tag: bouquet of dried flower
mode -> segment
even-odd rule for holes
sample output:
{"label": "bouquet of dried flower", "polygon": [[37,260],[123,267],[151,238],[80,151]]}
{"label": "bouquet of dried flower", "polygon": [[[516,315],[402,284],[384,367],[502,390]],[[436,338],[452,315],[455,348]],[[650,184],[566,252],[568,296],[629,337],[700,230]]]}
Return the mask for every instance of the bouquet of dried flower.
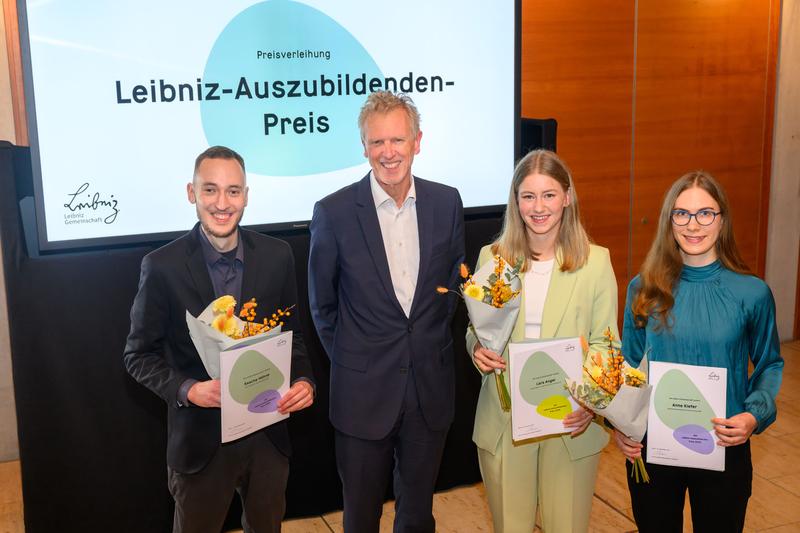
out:
{"label": "bouquet of dried flower", "polygon": [[283,318],[290,316],[293,306],[278,310],[260,322],[256,322],[256,310],[257,304],[254,298],[243,304],[237,317],[235,313],[236,299],[228,294],[215,299],[196,319],[187,310],[186,315],[187,325],[193,342],[209,376],[214,379],[218,379],[220,375],[219,352],[232,348],[245,346],[279,333],[283,324]]}
{"label": "bouquet of dried flower", "polygon": [[[638,370],[629,366],[614,344],[614,336],[609,327],[604,334],[608,343],[607,354],[595,353],[588,357],[589,348],[587,342],[582,338],[585,359],[582,384],[567,379],[566,387],[574,398],[595,413],[605,418],[617,429],[633,440],[641,442],[647,428],[647,420],[651,391],[651,387],[647,382],[647,360],[645,356]],[[634,461],[632,473],[637,482],[650,482],[641,456]]]}
{"label": "bouquet of dried flower", "polygon": [[[470,327],[482,346],[499,354],[503,353],[509,340],[519,312],[521,284],[519,273],[522,263],[521,259],[512,267],[501,256],[495,255],[492,263],[485,264],[478,271],[471,275],[467,266],[462,263],[460,275],[464,281],[460,286],[460,294],[464,300],[470,321]],[[506,412],[510,411],[511,401],[502,370],[495,370],[494,376],[501,407]],[[447,288],[438,287],[437,291],[442,294],[450,292]]]}

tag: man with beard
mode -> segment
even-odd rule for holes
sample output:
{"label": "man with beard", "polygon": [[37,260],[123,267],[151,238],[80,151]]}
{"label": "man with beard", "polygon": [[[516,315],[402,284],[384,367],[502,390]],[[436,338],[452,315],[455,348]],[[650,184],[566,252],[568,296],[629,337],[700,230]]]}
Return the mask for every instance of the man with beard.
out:
{"label": "man with beard", "polygon": [[[293,254],[287,243],[239,227],[248,196],[243,158],[231,149],[215,145],[196,158],[193,181],[187,185],[188,200],[195,205],[199,221],[189,233],[147,255],[142,262],[139,289],[131,309],[131,328],[124,354],[125,367],[133,377],[164,400],[168,408],[168,432],[167,457],[169,490],[175,500],[174,531],[182,533],[220,532],[234,491],[239,492],[244,510],[242,524],[246,533],[279,531],[285,508],[285,490],[288,473],[290,446],[286,420],[230,443],[221,444],[220,382],[209,377],[189,335],[184,312],[197,316],[216,298],[230,294],[240,303],[256,298],[259,308],[267,312],[298,304]],[[291,387],[278,403],[280,413],[294,412],[312,405],[314,394],[310,366],[294,312],[286,320],[284,328],[293,330]]]}

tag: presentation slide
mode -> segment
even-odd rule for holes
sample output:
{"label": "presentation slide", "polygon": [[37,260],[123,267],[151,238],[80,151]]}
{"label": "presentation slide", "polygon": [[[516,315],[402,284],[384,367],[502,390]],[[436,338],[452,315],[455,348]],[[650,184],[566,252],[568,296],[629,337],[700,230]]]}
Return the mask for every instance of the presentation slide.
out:
{"label": "presentation slide", "polygon": [[191,181],[195,156],[211,145],[227,145],[240,153],[246,162],[249,202],[242,224],[270,229],[300,227],[311,218],[314,202],[369,172],[357,124],[358,111],[371,91],[388,89],[409,94],[421,112],[422,143],[413,168],[414,175],[458,187],[466,208],[505,204],[514,163],[517,104],[515,13],[518,2],[488,2],[484,0],[408,0],[400,5],[358,2],[354,0],[156,1],[30,0],[21,12],[39,242],[42,250],[143,241],[154,235],[186,231],[196,222],[195,208],[187,201],[186,184]]}

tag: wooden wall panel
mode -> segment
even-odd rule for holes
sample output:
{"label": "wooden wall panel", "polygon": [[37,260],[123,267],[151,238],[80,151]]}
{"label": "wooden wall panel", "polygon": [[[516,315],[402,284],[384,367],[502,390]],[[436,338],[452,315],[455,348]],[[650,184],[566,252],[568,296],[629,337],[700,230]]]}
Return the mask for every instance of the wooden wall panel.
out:
{"label": "wooden wall panel", "polygon": [[793,338],[796,340],[800,339],[800,254],[798,258],[797,279],[796,287],[795,308],[795,319],[793,331]]}
{"label": "wooden wall panel", "polygon": [[3,13],[6,37],[6,45],[8,56],[9,77],[11,85],[12,109],[14,121],[15,143],[21,146],[28,146],[29,142],[25,104],[18,22],[16,0],[3,0]]}
{"label": "wooden wall panel", "polygon": [[595,2],[576,0],[553,2],[541,0],[522,0],[521,106],[523,117],[554,118],[558,121],[558,151],[573,171],[583,217],[591,236],[599,244],[609,248],[622,295],[628,278],[628,243],[633,71],[634,59],[634,2],[610,0]]}
{"label": "wooden wall panel", "polygon": [[774,71],[776,48],[775,16],[780,8],[778,0],[749,0],[702,2],[687,0],[638,0],[637,61],[634,132],[635,137],[632,221],[632,261],[636,272],[649,247],[663,194],[672,181],[689,170],[701,168],[718,177],[728,191],[734,215],[737,239],[745,259],[753,269],[763,272],[769,177],[769,155],[771,151],[772,115],[774,95]]}

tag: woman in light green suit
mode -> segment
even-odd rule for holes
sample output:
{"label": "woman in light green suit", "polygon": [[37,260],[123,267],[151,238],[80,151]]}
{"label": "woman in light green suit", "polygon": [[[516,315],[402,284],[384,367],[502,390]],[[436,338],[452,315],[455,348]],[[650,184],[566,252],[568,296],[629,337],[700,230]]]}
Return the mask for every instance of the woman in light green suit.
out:
{"label": "woman in light green suit", "polygon": [[[480,251],[478,268],[498,254],[512,265],[520,256],[524,259],[520,314],[511,336],[511,342],[532,338],[544,339],[583,336],[589,341],[591,353],[608,350],[603,332],[609,327],[617,340],[617,285],[607,249],[592,245],[580,221],[577,197],[569,170],[555,153],[537,149],[526,156],[516,165],[502,232],[495,242]],[[591,412],[580,408],[563,420],[568,433],[517,443],[512,442],[510,414],[502,411],[492,373],[496,369],[507,369],[507,351],[501,356],[481,346],[473,334],[467,331],[467,348],[476,366],[484,375],[477,408],[473,437],[478,449],[479,460],[496,533],[529,533],[534,529],[536,512],[539,507],[544,533],[583,532],[588,529],[592,498],[600,452],[608,442],[608,434],[593,419]]]}

